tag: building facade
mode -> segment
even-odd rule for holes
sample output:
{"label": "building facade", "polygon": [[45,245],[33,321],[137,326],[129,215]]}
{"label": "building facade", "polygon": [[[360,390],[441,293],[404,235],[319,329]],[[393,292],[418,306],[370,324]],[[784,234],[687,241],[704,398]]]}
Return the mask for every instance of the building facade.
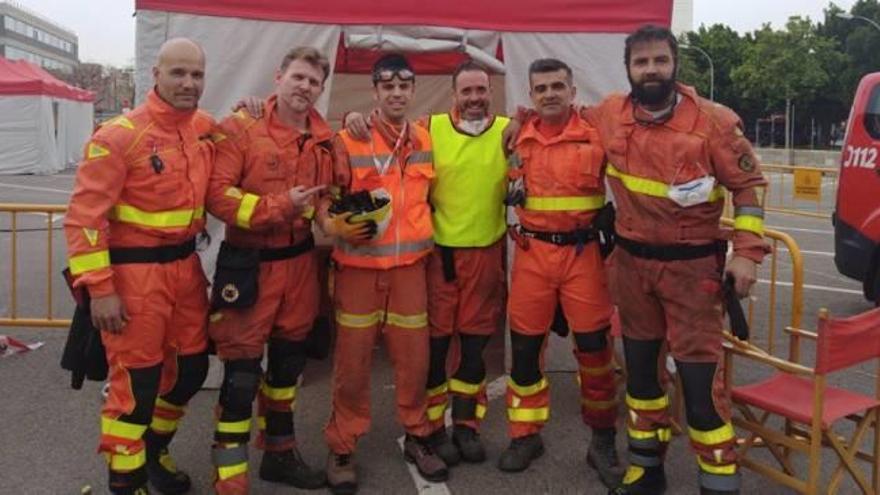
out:
{"label": "building facade", "polygon": [[694,29],[693,23],[694,13],[694,0],[674,0],[673,5],[671,28],[674,33],[678,36]]}
{"label": "building facade", "polygon": [[75,33],[42,16],[11,1],[0,1],[0,55],[11,60],[23,59],[49,69],[71,72],[79,64],[78,53],[78,38]]}

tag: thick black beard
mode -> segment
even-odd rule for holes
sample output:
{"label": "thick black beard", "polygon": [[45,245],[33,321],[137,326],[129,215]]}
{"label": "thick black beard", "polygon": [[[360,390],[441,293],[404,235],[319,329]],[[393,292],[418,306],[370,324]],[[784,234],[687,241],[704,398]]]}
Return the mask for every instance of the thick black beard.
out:
{"label": "thick black beard", "polygon": [[641,104],[652,105],[660,104],[669,100],[675,88],[675,79],[671,78],[663,80],[653,80],[648,82],[659,82],[659,86],[646,87],[645,83],[637,84],[628,76],[631,87],[631,93],[633,98]]}

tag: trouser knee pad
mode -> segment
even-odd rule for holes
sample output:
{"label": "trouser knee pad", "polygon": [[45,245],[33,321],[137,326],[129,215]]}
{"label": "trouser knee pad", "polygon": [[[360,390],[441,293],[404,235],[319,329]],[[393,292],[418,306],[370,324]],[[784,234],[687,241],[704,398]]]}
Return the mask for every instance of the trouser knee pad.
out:
{"label": "trouser knee pad", "polygon": [[129,375],[132,396],[134,400],[135,406],[131,413],[121,416],[118,420],[128,423],[143,425],[149,425],[152,419],[152,415],[158,392],[161,376],[162,364],[146,368],[131,369],[127,370]]}
{"label": "trouser knee pad", "polygon": [[170,391],[162,396],[163,400],[177,406],[185,406],[189,401],[201,388],[207,376],[209,365],[209,361],[207,352],[203,352],[196,354],[178,356],[177,361],[177,376],[175,384]]}
{"label": "trouser knee pad", "polygon": [[511,377],[517,385],[527,386],[538,382],[543,377],[540,368],[540,355],[543,345],[544,339],[544,335],[531,336],[522,334],[515,331],[511,331],[511,342],[513,358],[513,365],[511,371]]}
{"label": "trouser knee pad", "polygon": [[451,337],[445,336],[443,337],[434,337],[430,338],[430,352],[428,378],[426,388],[431,389],[442,385],[446,380],[446,363]]}
{"label": "trouser knee pad", "polygon": [[624,349],[627,373],[627,392],[635,398],[651,399],[662,396],[664,392],[660,384],[658,373],[659,358],[663,340],[637,340],[624,337]]}
{"label": "trouser knee pad", "polygon": [[305,342],[291,341],[283,339],[271,338],[268,344],[268,357],[266,379],[267,386],[278,388],[294,386],[305,367],[307,358],[307,346]]}
{"label": "trouser knee pad", "polygon": [[579,352],[590,353],[603,351],[608,348],[608,334],[611,327],[606,327],[592,332],[584,333],[574,333],[575,346]]}
{"label": "trouser knee pad", "polygon": [[725,421],[720,417],[715,406],[713,395],[713,385],[717,368],[716,363],[687,363],[676,360],[676,368],[681,379],[688,425],[695,429],[703,431],[708,431],[721,427]]}
{"label": "trouser knee pad", "polygon": [[464,334],[460,334],[461,350],[461,357],[459,365],[454,377],[465,382],[474,384],[482,382],[486,374],[483,356],[483,351],[489,340],[489,336]]}

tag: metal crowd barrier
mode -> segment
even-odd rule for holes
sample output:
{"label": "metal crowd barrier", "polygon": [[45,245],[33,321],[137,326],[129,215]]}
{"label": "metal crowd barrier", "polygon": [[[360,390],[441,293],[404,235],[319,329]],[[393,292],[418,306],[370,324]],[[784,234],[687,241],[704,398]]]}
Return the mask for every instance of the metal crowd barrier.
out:
{"label": "metal crowd barrier", "polygon": [[[68,328],[71,319],[54,317],[53,303],[56,299],[55,290],[60,284],[57,279],[61,269],[53,263],[55,244],[53,236],[63,230],[59,227],[55,227],[54,221],[68,209],[65,205],[0,203],[0,222],[9,221],[8,225],[0,226],[0,262],[7,259],[8,277],[7,311],[0,313],[0,326],[17,327],[49,327]],[[22,314],[19,310],[20,296],[19,262],[21,250],[37,252],[37,246],[19,246],[19,240],[24,233],[36,233],[46,231],[45,244],[45,272],[41,273],[39,266],[35,265],[22,274],[25,281],[36,281],[45,276],[44,311],[37,314]],[[21,216],[33,214],[40,216],[45,215],[45,226],[33,228],[19,228]],[[9,252],[6,256],[2,245],[8,243]],[[0,301],[1,309],[5,301]]]}
{"label": "metal crowd barrier", "polygon": [[762,164],[761,169],[768,182],[764,206],[766,211],[770,211],[819,218],[830,218],[833,211],[838,187],[839,170],[835,168]]}

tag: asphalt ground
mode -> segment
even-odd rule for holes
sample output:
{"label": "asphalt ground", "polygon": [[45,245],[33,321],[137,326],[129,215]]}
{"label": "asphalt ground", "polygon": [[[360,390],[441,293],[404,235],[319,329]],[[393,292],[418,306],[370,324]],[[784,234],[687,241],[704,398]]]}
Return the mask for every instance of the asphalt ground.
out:
{"label": "asphalt ground", "polygon": [[[494,465],[507,443],[503,396],[504,340],[500,333],[493,338],[488,349],[490,404],[482,435],[489,453],[489,461],[482,465],[464,465],[454,468],[447,484],[424,484],[402,459],[397,441],[403,433],[393,413],[393,385],[390,365],[379,347],[372,380],[373,429],[358,445],[357,459],[362,493],[484,494],[489,493],[601,494],[606,491],[584,461],[589,434],[580,420],[578,390],[568,341],[553,336],[547,368],[552,387],[552,418],[543,431],[547,453],[522,474],[510,475],[499,472]],[[87,484],[97,493],[105,493],[105,464],[96,451],[101,384],[88,381],[81,391],[70,390],[68,374],[58,367],[65,336],[64,329],[0,328],[1,333],[29,342],[46,342],[40,350],[0,359],[0,494],[78,494]],[[838,274],[833,263],[833,231],[829,220],[770,213],[766,221],[768,227],[788,233],[796,240],[804,259],[803,327],[813,330],[818,309],[825,306],[835,315],[857,314],[872,307],[860,294],[860,284]],[[48,240],[46,215],[20,214],[17,219],[17,316],[22,317],[45,317],[47,278],[51,278],[53,287],[52,314],[57,318],[69,317],[73,307],[58,273],[65,263],[64,240],[61,231],[53,231],[52,276],[47,277],[46,247]],[[331,361],[309,362],[297,402],[296,414],[298,442],[307,462],[323,466],[327,451],[321,431],[329,414]],[[196,493],[210,493],[210,453],[213,407],[217,399],[217,390],[204,390],[193,400],[172,450],[178,464],[193,475]],[[772,305],[769,297],[772,262],[764,262],[752,299],[753,342],[766,347],[769,343],[768,321],[772,312],[776,319],[776,354],[785,355],[787,342],[780,329],[791,320],[791,264],[785,249],[777,249],[777,297]],[[71,174],[49,176],[0,176],[0,203],[65,204],[74,181]],[[685,435],[675,437],[666,456],[670,493],[696,493],[696,466]],[[9,215],[0,213],[0,318],[11,315],[10,279],[11,239]],[[874,368],[867,365],[833,376],[830,383],[871,394],[874,384]],[[743,471],[743,494],[777,494],[790,492],[750,471]],[[735,383],[747,383],[768,375],[770,371],[736,359],[734,366]],[[293,493],[297,490],[254,481],[251,492],[268,494]],[[836,463],[830,450],[824,456],[823,477],[827,480]],[[252,476],[255,480],[260,454],[251,450]],[[855,484],[845,480],[840,493],[855,493]],[[804,346],[805,364],[812,364],[810,344]],[[804,461],[795,464],[800,473],[806,472]],[[623,453],[624,437],[619,434],[618,445]]]}

